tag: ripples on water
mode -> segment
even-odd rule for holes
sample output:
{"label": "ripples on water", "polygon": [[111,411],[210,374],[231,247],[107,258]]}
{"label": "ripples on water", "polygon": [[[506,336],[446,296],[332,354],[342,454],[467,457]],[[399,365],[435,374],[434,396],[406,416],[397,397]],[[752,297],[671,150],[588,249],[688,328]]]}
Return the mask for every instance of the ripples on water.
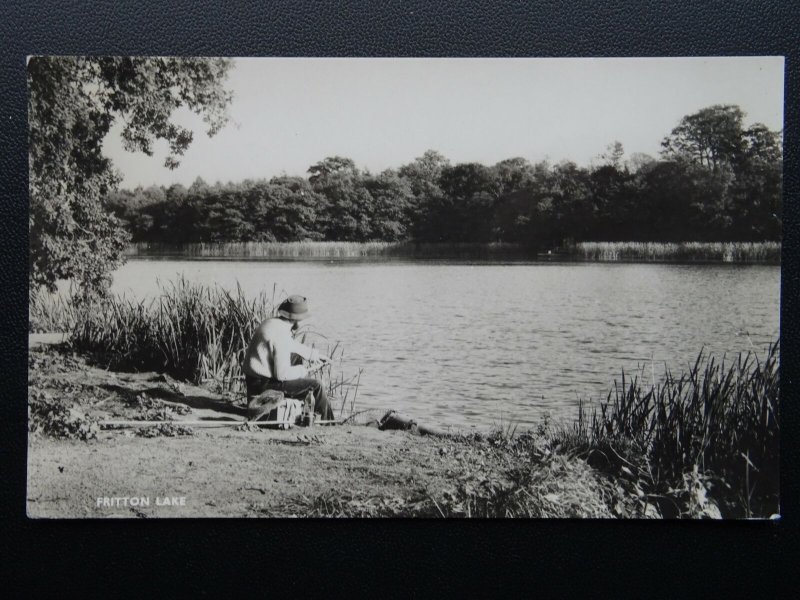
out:
{"label": "ripples on water", "polygon": [[[239,282],[248,294],[276,288],[281,294],[302,293],[310,298],[313,330],[344,345],[346,371],[364,368],[357,404],[362,407],[394,407],[435,424],[483,428],[502,423],[536,424],[546,412],[556,419],[575,417],[578,399],[603,399],[623,368],[629,373],[643,366],[645,379],[662,376],[666,364],[675,374],[684,370],[702,348],[718,356],[756,349],[761,352],[778,337],[780,267],[770,266],[623,264],[475,264],[408,262],[316,262],[152,261],[132,260],[115,274],[114,290],[142,297],[156,294],[156,280],[167,281],[182,273],[188,280],[232,288]],[[329,342],[317,337],[323,350]]]}

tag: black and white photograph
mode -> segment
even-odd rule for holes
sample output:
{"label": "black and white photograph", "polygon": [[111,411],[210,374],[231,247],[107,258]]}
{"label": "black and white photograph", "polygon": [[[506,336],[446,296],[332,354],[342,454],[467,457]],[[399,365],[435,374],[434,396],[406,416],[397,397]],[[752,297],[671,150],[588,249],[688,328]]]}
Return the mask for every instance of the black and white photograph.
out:
{"label": "black and white photograph", "polygon": [[780,519],[780,326],[783,170],[784,58],[780,56],[604,58],[325,58],[30,55],[27,59],[29,200],[27,516],[34,519],[271,518]]}

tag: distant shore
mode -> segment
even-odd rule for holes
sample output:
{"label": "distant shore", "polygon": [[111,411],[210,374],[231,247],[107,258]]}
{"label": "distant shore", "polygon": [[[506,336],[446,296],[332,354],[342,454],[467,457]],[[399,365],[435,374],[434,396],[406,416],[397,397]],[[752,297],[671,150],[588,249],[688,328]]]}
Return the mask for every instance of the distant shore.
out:
{"label": "distant shore", "polygon": [[177,244],[154,242],[138,242],[129,245],[125,255],[130,258],[158,258],[260,260],[370,259],[411,259],[537,261],[554,260],[600,262],[727,263],[736,264],[780,264],[781,246],[780,242],[686,242],[672,243],[650,242],[581,242],[572,246],[541,251],[520,244],[502,243],[441,243],[298,241],[294,242],[218,242]]}

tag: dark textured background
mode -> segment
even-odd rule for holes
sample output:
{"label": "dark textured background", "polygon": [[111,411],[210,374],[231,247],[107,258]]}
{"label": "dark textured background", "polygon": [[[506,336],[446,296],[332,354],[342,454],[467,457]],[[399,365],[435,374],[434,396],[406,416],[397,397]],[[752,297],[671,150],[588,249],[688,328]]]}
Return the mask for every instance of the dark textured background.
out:
{"label": "dark textured background", "polygon": [[[335,593],[345,582],[360,588],[370,584],[391,595],[444,590],[453,595],[476,594],[473,582],[496,592],[518,585],[529,594],[564,594],[579,587],[593,595],[665,597],[754,593],[759,597],[774,597],[779,586],[795,586],[798,507],[796,467],[798,430],[796,337],[798,202],[798,66],[800,3],[758,0],[726,2],[671,1],[559,2],[450,2],[434,5],[427,1],[333,2],[215,2],[191,0],[118,2],[26,2],[6,0],[0,7],[2,105],[0,227],[4,251],[0,277],[5,305],[0,376],[3,516],[0,537],[5,543],[0,562],[10,575],[2,583],[24,591],[46,584],[64,592],[90,586],[102,591],[113,583],[134,593],[157,581],[163,594],[181,592],[204,593],[215,584],[229,583],[228,593],[254,585],[262,594],[287,585],[299,592]],[[783,520],[779,522],[682,523],[535,521],[499,522],[357,521],[338,522],[254,521],[28,521],[25,517],[27,236],[25,55],[77,53],[134,55],[323,56],[591,56],[786,55],[785,202],[782,307],[782,384]],[[142,576],[146,568],[161,567],[157,580]],[[292,577],[284,567],[301,564],[302,570]]]}

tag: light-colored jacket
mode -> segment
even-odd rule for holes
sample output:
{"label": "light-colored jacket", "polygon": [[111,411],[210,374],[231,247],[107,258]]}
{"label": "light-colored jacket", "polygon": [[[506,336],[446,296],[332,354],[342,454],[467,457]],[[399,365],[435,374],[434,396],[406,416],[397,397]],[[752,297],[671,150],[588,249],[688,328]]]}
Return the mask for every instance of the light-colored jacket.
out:
{"label": "light-colored jacket", "polygon": [[244,360],[243,371],[247,375],[271,378],[282,381],[293,380],[307,377],[308,371],[304,365],[291,365],[291,355],[296,354],[308,361],[313,361],[319,359],[319,352],[295,340],[292,336],[292,322],[277,318],[271,318],[261,323],[255,333],[248,347]]}

